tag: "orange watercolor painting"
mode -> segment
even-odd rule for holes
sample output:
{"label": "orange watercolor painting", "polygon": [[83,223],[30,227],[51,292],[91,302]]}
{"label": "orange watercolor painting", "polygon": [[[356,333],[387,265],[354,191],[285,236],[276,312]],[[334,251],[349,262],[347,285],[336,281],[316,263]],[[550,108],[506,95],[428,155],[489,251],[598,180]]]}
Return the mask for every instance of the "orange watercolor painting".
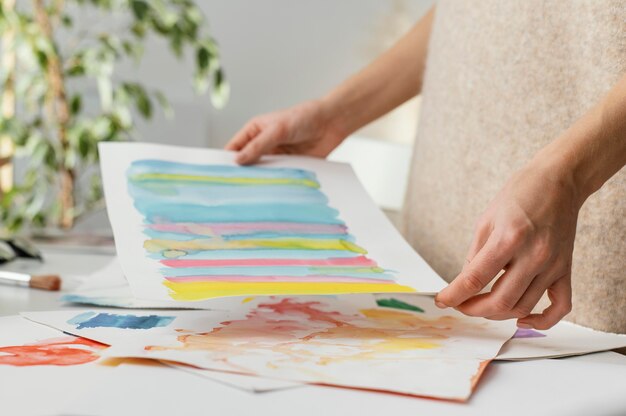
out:
{"label": "orange watercolor painting", "polygon": [[116,357],[137,357],[175,362],[209,370],[239,373],[296,382],[346,387],[463,401],[467,400],[484,369],[514,332],[514,325],[465,316],[455,311],[440,311],[434,304],[432,297],[405,298],[410,305],[399,301],[391,302],[388,296],[382,306],[370,299],[348,302],[332,297],[275,297],[250,299],[239,310],[220,313],[168,312],[176,317],[178,324],[127,345],[113,343],[116,349],[107,356]]}
{"label": "orange watercolor painting", "polygon": [[35,343],[16,346],[12,346],[0,347],[0,365],[6,365],[23,367],[28,366],[41,366],[45,365],[62,366],[68,366],[86,364],[98,360],[100,357],[98,351],[108,347],[106,345],[81,337],[67,336],[44,340]]}
{"label": "orange watercolor painting", "polygon": [[261,304],[250,312],[245,319],[221,322],[221,326],[205,333],[181,330],[182,334],[176,338],[182,345],[174,347],[148,346],[145,350],[206,350],[215,359],[236,368],[233,357],[262,351],[271,352],[274,358],[266,364],[270,367],[289,362],[302,364],[327,365],[344,361],[372,361],[393,357],[397,360],[403,359],[395,354],[417,350],[437,349],[451,334],[457,324],[455,317],[445,316],[428,319],[413,313],[379,308],[363,309],[356,314],[325,310],[320,302],[301,302],[287,297],[278,302]]}

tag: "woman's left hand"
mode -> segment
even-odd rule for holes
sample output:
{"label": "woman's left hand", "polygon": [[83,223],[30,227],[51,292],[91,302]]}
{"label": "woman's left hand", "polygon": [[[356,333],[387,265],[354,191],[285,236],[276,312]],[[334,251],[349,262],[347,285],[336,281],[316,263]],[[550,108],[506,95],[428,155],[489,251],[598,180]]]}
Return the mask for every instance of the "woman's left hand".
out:
{"label": "woman's left hand", "polygon": [[[468,315],[500,320],[518,318],[518,326],[526,328],[549,329],[571,311],[571,266],[578,213],[583,200],[567,173],[541,163],[535,160],[513,176],[490,204],[478,222],[464,268],[454,281],[437,295],[436,302],[439,307],[452,307]],[[533,314],[533,309],[547,290],[551,304],[541,314]],[[503,274],[496,280],[490,292],[480,293],[503,270]]]}

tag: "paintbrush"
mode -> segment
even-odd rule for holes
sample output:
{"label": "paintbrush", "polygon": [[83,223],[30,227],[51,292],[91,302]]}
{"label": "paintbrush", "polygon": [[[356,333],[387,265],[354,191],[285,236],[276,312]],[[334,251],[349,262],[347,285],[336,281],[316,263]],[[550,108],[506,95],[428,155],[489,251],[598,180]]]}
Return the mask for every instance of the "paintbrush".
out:
{"label": "paintbrush", "polygon": [[58,291],[61,287],[61,278],[57,275],[33,275],[22,273],[4,271],[0,271],[0,284],[28,287],[53,291]]}

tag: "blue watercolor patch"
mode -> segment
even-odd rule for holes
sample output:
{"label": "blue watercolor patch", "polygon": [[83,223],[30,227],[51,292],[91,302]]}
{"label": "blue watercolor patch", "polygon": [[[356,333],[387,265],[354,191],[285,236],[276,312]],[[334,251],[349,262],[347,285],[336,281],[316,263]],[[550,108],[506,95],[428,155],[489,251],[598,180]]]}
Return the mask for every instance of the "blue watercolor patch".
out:
{"label": "blue watercolor patch", "polygon": [[149,329],[157,327],[165,327],[174,321],[175,316],[160,316],[156,315],[138,316],[129,314],[123,315],[104,313],[86,312],[78,315],[67,321],[68,324],[76,325],[76,329],[95,328],[109,328],[132,329]]}
{"label": "blue watercolor patch", "polygon": [[92,305],[108,307],[123,308],[133,308],[133,302],[123,298],[115,297],[93,296],[88,296],[76,294],[66,294],[59,299],[64,302],[69,303],[88,305]]}

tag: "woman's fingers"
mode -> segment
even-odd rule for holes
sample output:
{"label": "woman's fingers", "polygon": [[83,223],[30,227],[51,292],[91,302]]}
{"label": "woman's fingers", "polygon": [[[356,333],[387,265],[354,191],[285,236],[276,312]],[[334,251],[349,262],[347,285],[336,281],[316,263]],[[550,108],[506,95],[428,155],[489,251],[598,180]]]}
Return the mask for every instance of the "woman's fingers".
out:
{"label": "woman's fingers", "polygon": [[236,157],[236,162],[243,165],[256,163],[264,154],[269,154],[278,145],[280,138],[280,130],[275,126],[269,126],[261,131],[241,149]]}
{"label": "woman's fingers", "polygon": [[522,297],[515,306],[513,310],[514,314],[509,318],[524,318],[532,313],[533,309],[538,303],[546,290],[564,274],[564,269],[561,261],[557,259],[545,270],[536,277],[526,291]]}
{"label": "woman's fingers", "polygon": [[534,308],[538,303],[543,295],[551,284],[556,280],[555,277],[557,273],[556,263],[555,263],[546,270],[535,277],[530,285],[514,307],[508,313],[486,316],[487,319],[498,320],[517,318],[523,318],[531,314]]}
{"label": "woman's fingers", "polygon": [[[553,250],[545,238],[534,238],[532,243],[523,245],[521,250],[507,266],[507,270],[497,281],[490,292],[484,296],[471,298],[456,308],[469,315],[486,317],[493,316],[513,318],[519,318],[528,315],[520,315],[515,309],[518,303],[538,275],[544,271],[552,262]],[[549,282],[543,288],[545,292],[550,283]]]}
{"label": "woman's fingers", "polygon": [[518,320],[518,326],[528,328],[533,328],[543,330],[549,329],[557,323],[570,312],[572,307],[571,300],[571,276],[569,273],[556,281],[548,290],[548,295],[552,304],[544,310],[541,314],[531,314],[523,318]]}
{"label": "woman's fingers", "polygon": [[250,121],[233,136],[230,141],[226,144],[225,149],[232,151],[239,151],[245,147],[259,132],[259,129],[257,125],[254,121]]}
{"label": "woman's fingers", "polygon": [[518,238],[501,238],[492,233],[483,247],[455,279],[435,297],[436,304],[441,307],[456,307],[481,291],[504,267],[508,263],[519,246],[523,241]]}
{"label": "woman's fingers", "polygon": [[455,308],[468,316],[494,317],[494,319],[507,319],[517,317],[522,317],[528,315],[516,316],[515,308],[518,302],[524,295],[542,266],[541,264],[537,264],[536,260],[528,256],[521,259],[511,262],[506,271],[498,280],[496,284],[489,293],[481,294],[470,298]]}
{"label": "woman's fingers", "polygon": [[481,224],[475,227],[474,237],[469,249],[466,255],[466,260],[464,268],[469,264],[479,251],[483,248],[489,237],[491,232],[490,226],[485,226]]}

